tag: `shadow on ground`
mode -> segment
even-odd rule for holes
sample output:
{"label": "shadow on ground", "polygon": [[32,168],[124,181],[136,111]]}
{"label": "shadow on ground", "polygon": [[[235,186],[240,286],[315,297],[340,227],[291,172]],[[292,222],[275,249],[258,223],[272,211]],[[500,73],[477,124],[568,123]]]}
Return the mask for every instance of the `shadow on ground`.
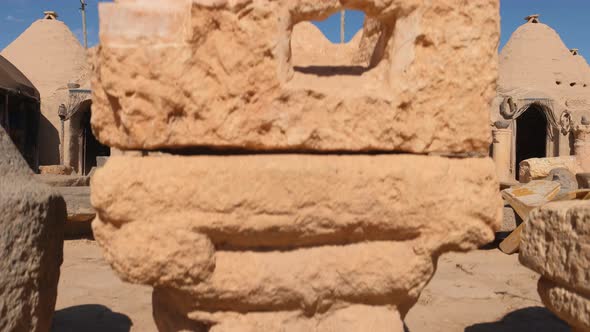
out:
{"label": "shadow on ground", "polygon": [[476,324],[468,327],[463,331],[468,332],[569,332],[570,330],[567,324],[562,321],[547,309],[542,307],[528,307],[511,312],[502,318],[502,320],[495,322]]}
{"label": "shadow on ground", "polygon": [[114,332],[129,332],[132,325],[130,318],[124,314],[113,312],[108,308],[104,306],[95,304],[83,305],[75,306],[56,311],[53,318],[51,332],[76,332],[80,331],[89,332],[101,332],[105,331]]}

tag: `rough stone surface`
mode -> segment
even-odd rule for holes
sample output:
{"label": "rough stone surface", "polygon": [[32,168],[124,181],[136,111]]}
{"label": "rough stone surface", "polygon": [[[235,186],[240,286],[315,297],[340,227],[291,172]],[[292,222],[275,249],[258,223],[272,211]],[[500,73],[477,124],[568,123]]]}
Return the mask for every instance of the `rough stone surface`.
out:
{"label": "rough stone surface", "polygon": [[65,220],[65,204],[62,198],[49,187],[34,180],[32,172],[2,128],[0,128],[0,188],[0,264],[0,331],[49,331],[57,294],[57,288],[63,255],[63,231]]}
{"label": "rough stone surface", "polygon": [[[246,313],[246,314],[226,312],[213,313],[197,311],[191,312],[187,316],[196,321],[207,322],[206,326],[188,322],[184,322],[180,319],[166,321],[157,319],[159,330],[179,330],[183,328],[195,331],[222,332],[256,332],[260,331],[327,332],[337,331],[348,332],[367,331],[384,332],[404,332],[403,324],[395,307],[385,306],[352,305],[348,306],[343,305],[310,317],[300,311],[289,311]],[[176,301],[167,294],[156,289],[153,299],[155,310],[154,315],[157,317],[171,305],[170,301]]]}
{"label": "rough stone surface", "polygon": [[507,205],[504,206],[503,211],[503,215],[501,229],[500,227],[499,232],[510,232],[514,230],[522,221],[513,208],[507,204]]}
{"label": "rough stone surface", "polygon": [[[280,324],[302,310],[308,317],[294,320],[293,330],[298,331],[315,324],[324,332],[336,323],[321,315],[337,307],[365,304],[375,311],[367,320],[381,320],[382,309],[372,307],[391,306],[403,317],[418,298],[420,292],[434,272],[434,263],[441,252],[451,250],[469,250],[491,241],[498,227],[502,209],[493,163],[487,158],[463,159],[402,155],[357,156],[283,155],[248,156],[193,156],[111,157],[105,166],[97,171],[92,180],[92,202],[98,214],[93,226],[95,237],[106,250],[106,258],[124,280],[152,285],[160,289],[154,294],[154,299],[172,296],[174,305],[161,307],[162,312],[156,314],[163,331],[173,330],[169,324],[191,315],[206,312],[218,318],[219,331],[230,331],[237,321],[245,320],[252,329],[269,324]],[[275,318],[241,315],[269,310],[289,313]],[[419,169],[412,166],[427,163],[431,168]],[[189,320],[181,324],[197,324]]]}
{"label": "rough stone surface", "polygon": [[586,201],[565,201],[563,202],[552,202],[532,212],[522,235],[520,257],[521,263],[559,284],[565,285],[574,290],[590,294],[590,203]]}
{"label": "rough stone surface", "polygon": [[[495,90],[499,28],[499,1],[421,0],[300,0],[123,0],[100,4],[100,45],[96,53],[92,127],[100,141],[125,153],[110,158],[92,177],[92,203],[98,214],[93,223],[94,236],[105,249],[105,257],[123,280],[154,286],[153,315],[160,331],[252,331],[287,332],[310,331],[403,331],[402,321],[435,271],[438,257],[444,252],[471,250],[492,241],[501,219],[502,207],[493,162],[487,156],[491,136],[487,111]],[[309,21],[326,18],[344,9],[363,10],[368,18],[363,31],[346,44],[330,44]]]}
{"label": "rough stone surface", "polygon": [[546,306],[567,322],[574,328],[583,331],[588,331],[590,324],[590,202],[586,201],[564,201],[550,203],[532,212],[521,236],[520,259],[522,264],[541,274],[541,279],[539,283],[539,292]]}
{"label": "rough stone surface", "polygon": [[[188,147],[229,148],[256,150],[383,151],[470,153],[487,154],[490,138],[488,108],[494,94],[497,75],[497,47],[499,36],[499,4],[497,0],[468,1],[451,0],[426,2],[418,0],[358,1],[269,1],[218,1],[190,0],[170,2],[141,0],[100,4],[100,42],[93,86],[93,129],[102,143],[121,149],[155,149]],[[385,28],[372,53],[376,60],[373,66],[353,66],[353,53],[347,66],[334,66],[329,53],[319,64],[302,67],[294,66],[291,51],[292,29],[297,23],[324,18],[341,10],[344,2],[346,8],[362,10],[371,18],[378,18]]]}
{"label": "rough stone surface", "polygon": [[559,197],[567,194],[578,189],[578,182],[574,173],[573,173],[566,168],[555,168],[557,169],[552,169],[546,179],[547,180],[557,182],[560,184],[560,191],[555,198],[559,199]]}
{"label": "rough stone surface", "polygon": [[68,222],[86,221],[95,218],[96,213],[90,202],[90,186],[84,187],[58,187],[54,188],[63,196],[67,206]]}
{"label": "rough stone surface", "polygon": [[526,183],[535,180],[547,178],[553,169],[561,168],[565,168],[572,173],[575,174],[583,172],[583,171],[575,156],[564,156],[562,157],[540,158],[534,158],[525,160],[520,163],[520,172],[519,176],[520,181]]}
{"label": "rough stone surface", "polygon": [[40,166],[39,169],[39,173],[43,175],[61,175],[68,176],[72,174],[73,170],[73,168],[68,166],[62,165],[51,165],[47,166]]}
{"label": "rough stone surface", "polygon": [[[493,238],[493,231],[499,226],[502,204],[498,194],[493,165],[489,159],[451,159],[435,157],[400,155],[361,156],[270,155],[259,156],[131,157],[112,157],[104,168],[98,170],[92,180],[92,204],[97,210],[99,219],[94,226],[96,233],[114,233],[105,238],[105,242],[122,230],[148,224],[158,225],[167,224],[167,229],[188,229],[208,235],[216,245],[232,248],[288,247],[324,244],[338,244],[369,240],[407,240],[426,235],[434,240],[422,244],[434,250],[449,246],[459,249],[471,249]],[[421,164],[431,165],[426,169],[414,167]],[[124,255],[126,250],[113,250]]]}
{"label": "rough stone surface", "polygon": [[35,176],[37,180],[54,187],[78,187],[89,186],[90,178],[89,176],[67,175],[40,174],[36,174]]}
{"label": "rough stone surface", "polygon": [[559,317],[568,323],[572,327],[574,331],[590,331],[590,297],[584,296],[570,290],[542,277],[539,281],[538,288],[539,293],[544,304]]}

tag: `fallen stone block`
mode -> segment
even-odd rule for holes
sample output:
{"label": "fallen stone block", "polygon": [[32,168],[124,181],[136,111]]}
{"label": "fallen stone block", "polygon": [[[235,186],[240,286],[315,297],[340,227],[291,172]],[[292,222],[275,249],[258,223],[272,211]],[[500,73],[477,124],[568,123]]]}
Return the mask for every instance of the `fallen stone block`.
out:
{"label": "fallen stone block", "polygon": [[95,218],[96,213],[90,202],[90,189],[89,185],[84,187],[58,187],[54,188],[62,195],[66,203],[67,209],[67,221],[65,231],[66,236],[71,237],[75,237],[88,236],[92,235],[91,222]]}
{"label": "fallen stone block", "polygon": [[[498,1],[460,2],[453,0],[425,2],[417,0],[405,1],[207,1],[203,0],[167,1],[138,0],[100,4],[100,45],[93,85],[93,130],[102,143],[121,149],[171,149],[201,147],[277,151],[401,151],[417,153],[439,152],[487,154],[490,138],[488,106],[495,94],[499,30]],[[292,57],[292,38],[306,38],[291,33],[297,23],[326,18],[344,8],[361,10],[384,26],[379,43],[363,43],[376,58],[370,66],[354,66],[352,53],[349,66],[334,66],[329,56],[318,64],[300,67]]]}
{"label": "fallen stone block", "polygon": [[39,173],[43,175],[71,175],[74,171],[72,167],[63,165],[50,165],[46,166],[39,166]]}
{"label": "fallen stone block", "polygon": [[0,267],[0,331],[18,332],[23,331],[33,331],[40,332],[49,331],[56,301],[58,283],[63,255],[64,224],[66,216],[65,203],[58,193],[48,186],[34,180],[33,173],[4,130],[0,127],[0,182]]}
{"label": "fallen stone block", "polygon": [[570,324],[575,331],[587,331],[590,327],[590,201],[561,201],[550,203],[531,212],[529,221],[523,231],[521,249],[519,258],[522,264],[541,274],[541,279],[539,283],[539,292],[545,305],[558,316]]}
{"label": "fallen stone block", "polygon": [[55,187],[72,187],[89,186],[90,176],[66,175],[44,174],[35,175],[36,179],[50,186]]}
{"label": "fallen stone block", "polygon": [[590,331],[590,297],[582,295],[577,292],[569,290],[541,276],[538,285],[538,290],[541,298],[545,306],[572,327],[572,331],[579,332]]}
{"label": "fallen stone block", "polygon": [[525,183],[536,180],[546,179],[553,169],[564,168],[574,174],[582,173],[583,171],[576,157],[574,156],[561,156],[563,157],[539,158],[534,158],[525,160],[520,163],[519,178],[520,182]]}
{"label": "fallen stone block", "polygon": [[521,263],[548,278],[562,285],[566,285],[573,290],[590,293],[590,201],[562,201],[560,202],[552,202],[532,212],[529,220],[522,235],[522,246],[520,256]]}
{"label": "fallen stone block", "polygon": [[570,193],[578,191],[578,182],[575,175],[566,168],[556,168],[552,169],[546,179],[546,180],[556,182],[560,184],[560,190],[554,199],[558,200],[562,198],[567,198]]}

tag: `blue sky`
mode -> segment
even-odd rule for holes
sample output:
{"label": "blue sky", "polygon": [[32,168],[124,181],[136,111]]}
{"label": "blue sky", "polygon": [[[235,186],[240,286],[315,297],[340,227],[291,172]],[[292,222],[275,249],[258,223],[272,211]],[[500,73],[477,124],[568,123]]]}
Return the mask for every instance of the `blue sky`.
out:
{"label": "blue sky", "polygon": [[[524,22],[523,18],[528,15],[536,13],[541,14],[541,21],[556,29],[568,47],[580,49],[583,55],[590,60],[590,21],[588,17],[590,13],[590,0],[501,0],[502,30],[502,46],[507,41],[513,31]],[[77,36],[81,39],[81,17],[78,9],[80,5],[79,0],[0,0],[0,50],[4,48],[33,22],[42,17],[43,10],[54,10],[58,12],[61,20],[65,22]],[[86,0],[88,7],[89,44],[94,45],[98,42],[97,33],[98,28],[97,9],[98,2],[105,2],[105,0]],[[324,21],[317,23],[331,41],[339,41],[339,25],[340,19],[337,14]],[[347,23],[346,40],[350,39],[362,26],[363,16],[361,12],[347,12]]]}

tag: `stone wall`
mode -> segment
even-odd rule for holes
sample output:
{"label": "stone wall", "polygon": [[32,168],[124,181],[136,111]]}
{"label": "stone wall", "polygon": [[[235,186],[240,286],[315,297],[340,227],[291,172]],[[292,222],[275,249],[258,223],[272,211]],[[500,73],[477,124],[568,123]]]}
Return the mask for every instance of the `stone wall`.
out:
{"label": "stone wall", "polygon": [[[154,317],[160,331],[403,331],[402,321],[435,271],[437,258],[446,251],[469,251],[492,240],[503,210],[493,162],[484,156],[491,141],[487,111],[495,90],[499,18],[497,1],[375,1],[212,1],[200,0],[164,1],[131,0],[100,4],[101,28],[94,83],[93,130],[103,143],[122,150],[144,150],[143,154],[112,157],[92,178],[92,202],[98,213],[92,228],[108,260],[123,280],[154,286]],[[371,54],[370,64],[359,66],[351,54],[350,66],[292,66],[290,44],[294,24],[327,17],[343,8],[362,10],[379,24],[367,24],[367,39],[357,54]]]}
{"label": "stone wall", "polygon": [[522,264],[541,274],[538,289],[544,304],[558,316],[572,326],[575,331],[590,331],[590,203],[586,201],[566,201],[564,202],[554,202],[531,212],[529,220],[522,233],[520,259]]}

